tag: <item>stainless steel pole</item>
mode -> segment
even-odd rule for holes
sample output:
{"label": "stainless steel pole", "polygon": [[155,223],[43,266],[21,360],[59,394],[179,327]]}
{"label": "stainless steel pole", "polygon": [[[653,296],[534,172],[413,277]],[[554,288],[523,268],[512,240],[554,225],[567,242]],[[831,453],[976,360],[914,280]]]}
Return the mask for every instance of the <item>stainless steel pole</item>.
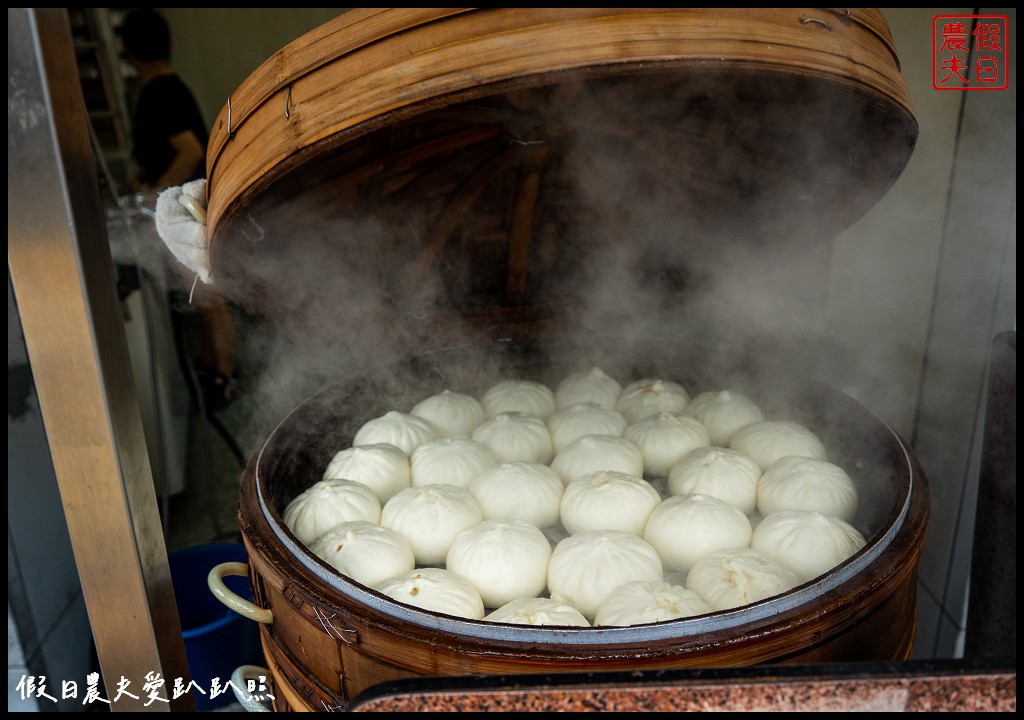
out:
{"label": "stainless steel pole", "polygon": [[[191,692],[173,698],[173,681],[181,677],[187,687],[190,679],[138,404],[133,385],[123,322],[120,314],[97,179],[97,160],[91,145],[85,105],[79,82],[68,13],[60,8],[8,8],[8,239],[9,269],[94,639],[107,691],[106,699],[115,700],[122,677],[132,684],[111,706],[113,710],[184,711],[196,709]],[[144,688],[149,673],[165,682],[156,701]]]}

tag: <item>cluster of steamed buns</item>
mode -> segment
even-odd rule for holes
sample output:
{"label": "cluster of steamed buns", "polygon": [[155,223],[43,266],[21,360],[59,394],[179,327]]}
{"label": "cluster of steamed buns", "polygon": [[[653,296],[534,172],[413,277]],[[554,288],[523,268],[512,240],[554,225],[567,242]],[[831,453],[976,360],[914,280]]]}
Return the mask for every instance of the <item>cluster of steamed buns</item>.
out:
{"label": "cluster of steamed buns", "polygon": [[334,454],[321,480],[288,503],[283,519],[296,538],[342,574],[407,605],[469,619],[532,625],[623,626],[663,621],[731,609],[780,594],[829,571],[865,546],[865,538],[851,524],[859,503],[854,483],[842,468],[829,462],[825,446],[812,430],[793,422],[766,419],[756,402],[736,392],[717,390],[691,396],[680,383],[648,377],[624,386],[597,367],[568,376],[554,389],[533,380],[509,379],[496,383],[480,397],[447,389],[416,404],[409,412],[395,410],[363,423],[350,446]]}

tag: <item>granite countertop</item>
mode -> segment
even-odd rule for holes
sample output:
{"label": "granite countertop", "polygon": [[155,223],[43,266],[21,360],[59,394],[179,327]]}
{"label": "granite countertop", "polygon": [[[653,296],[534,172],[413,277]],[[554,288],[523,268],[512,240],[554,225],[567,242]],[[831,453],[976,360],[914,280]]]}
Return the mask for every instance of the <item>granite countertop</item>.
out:
{"label": "granite countertop", "polygon": [[702,669],[581,674],[473,677],[463,678],[417,678],[380,684],[353,699],[348,710],[361,712],[472,711],[480,712],[567,711],[673,712],[680,711],[810,711],[922,711],[1016,712],[1016,681],[1015,658],[1003,660],[954,660],[800,666],[763,666],[751,668]]}

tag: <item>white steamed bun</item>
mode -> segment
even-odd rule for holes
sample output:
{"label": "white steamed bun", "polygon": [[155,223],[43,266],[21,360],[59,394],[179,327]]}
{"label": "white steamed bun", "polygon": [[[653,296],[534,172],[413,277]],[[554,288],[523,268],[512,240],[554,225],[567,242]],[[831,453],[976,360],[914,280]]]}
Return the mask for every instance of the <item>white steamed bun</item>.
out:
{"label": "white steamed bun", "polygon": [[421,609],[479,621],[484,617],[485,611],[482,600],[474,586],[466,579],[451,571],[440,568],[419,568],[381,582],[376,589],[380,592],[398,601]]}
{"label": "white steamed bun", "polygon": [[397,446],[387,443],[363,445],[344,449],[335,454],[324,472],[323,480],[342,479],[364,484],[374,492],[382,504],[402,490],[411,486],[409,457]]}
{"label": "white steamed bun", "polygon": [[339,523],[356,520],[363,520],[377,524],[381,516],[381,503],[371,489],[359,483],[346,480],[320,480],[292,500],[285,509],[283,516],[284,523],[303,544],[308,545]]}
{"label": "white steamed bun", "polygon": [[403,535],[411,545],[418,565],[438,565],[443,563],[452,544],[459,533],[480,523],[483,518],[479,507],[468,490],[452,485],[439,484],[408,488],[394,496],[384,505],[380,517],[380,524]]}

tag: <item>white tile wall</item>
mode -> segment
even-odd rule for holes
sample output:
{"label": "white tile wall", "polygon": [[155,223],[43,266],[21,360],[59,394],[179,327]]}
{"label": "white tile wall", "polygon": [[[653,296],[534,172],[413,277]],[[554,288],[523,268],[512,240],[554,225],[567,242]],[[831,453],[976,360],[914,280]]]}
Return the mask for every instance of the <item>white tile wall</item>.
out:
{"label": "white tile wall", "polygon": [[932,512],[920,569],[923,592],[919,649],[929,646],[935,657],[956,657],[961,651],[973,526],[988,354],[992,339],[999,331],[1015,327],[1015,88],[1002,92],[941,92],[932,87],[932,16],[939,14],[1008,14],[1015,28],[1015,11],[964,8],[884,8],[920,124],[920,138],[907,169],[888,194],[865,218],[836,239],[831,273],[829,309],[835,340],[848,351],[830,379],[888,422],[913,446],[930,484]]}

